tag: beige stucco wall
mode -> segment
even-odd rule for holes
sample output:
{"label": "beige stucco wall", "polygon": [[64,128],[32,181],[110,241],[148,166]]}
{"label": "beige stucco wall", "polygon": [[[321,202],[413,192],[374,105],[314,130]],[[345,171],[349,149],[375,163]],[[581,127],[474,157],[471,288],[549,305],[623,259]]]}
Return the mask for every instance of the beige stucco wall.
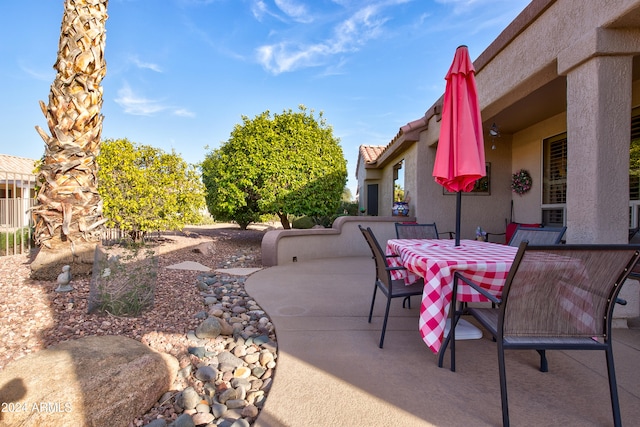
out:
{"label": "beige stucco wall", "polygon": [[[387,239],[395,238],[395,223],[400,218],[389,216],[346,216],[337,218],[331,228],[326,228],[302,230],[296,229],[284,230],[280,229],[268,231],[263,238],[261,246],[263,266],[272,266],[323,258],[358,256],[370,256],[371,252],[358,226],[370,227],[384,251]],[[403,220],[416,221],[414,217],[407,217]]]}
{"label": "beige stucco wall", "polygon": [[404,157],[401,155],[395,157],[391,163],[382,171],[382,178],[379,185],[379,210],[378,214],[381,216],[388,216],[392,214],[392,210],[394,189],[393,186],[394,182],[393,178],[394,176],[393,165],[399,161]]}
{"label": "beige stucco wall", "polygon": [[532,177],[532,189],[527,193],[521,196],[513,194],[514,214],[514,221],[525,223],[540,223],[542,219],[541,205],[542,199],[542,143],[544,139],[566,132],[566,114],[562,113],[552,118],[536,124],[513,135],[512,148],[513,152],[512,173],[520,169],[525,169],[529,171]]}
{"label": "beige stucco wall", "polygon": [[[476,227],[480,226],[487,231],[497,233],[503,232],[505,227],[505,221],[510,215],[510,205],[511,195],[509,186],[511,169],[511,147],[509,135],[504,135],[495,140],[496,150],[491,150],[492,142],[491,137],[485,136],[485,158],[491,165],[490,195],[476,195],[466,194],[462,196],[461,213],[461,239],[474,239]],[[421,134],[420,141],[416,144],[417,150],[416,157],[417,165],[415,174],[417,186],[414,194],[417,194],[415,215],[419,222],[436,222],[439,232],[455,231],[456,196],[451,194],[443,195],[443,188],[435,182],[432,174],[436,150],[436,146],[430,143],[436,133],[432,128]]]}
{"label": "beige stucco wall", "polygon": [[533,91],[557,75],[556,61],[559,55],[570,56],[579,52],[576,46],[584,39],[601,27],[621,16],[638,5],[638,0],[617,0],[604,3],[581,0],[563,0],[552,3],[542,16],[535,20],[506,45],[500,54],[494,57],[477,75],[477,84],[483,116],[491,116],[514,101]]}
{"label": "beige stucco wall", "polygon": [[[410,215],[414,216],[416,212],[416,202],[417,198],[415,196],[420,185],[417,173],[421,166],[419,160],[417,146],[414,142],[406,151],[400,155],[395,157],[391,164],[391,173],[393,173],[393,165],[401,161],[404,161],[403,167],[404,181],[399,183],[405,189],[405,196],[409,195],[409,203]],[[383,214],[387,215],[389,211],[384,210]],[[388,209],[392,209],[391,205]],[[390,179],[393,179],[392,174]]]}

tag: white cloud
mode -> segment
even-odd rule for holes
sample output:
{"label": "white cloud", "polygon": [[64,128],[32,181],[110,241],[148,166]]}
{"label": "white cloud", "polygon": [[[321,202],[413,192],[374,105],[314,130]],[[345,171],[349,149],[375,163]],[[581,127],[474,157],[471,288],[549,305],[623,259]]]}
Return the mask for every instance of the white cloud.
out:
{"label": "white cloud", "polygon": [[125,83],[117,92],[118,96],[115,100],[123,109],[125,113],[134,115],[151,116],[166,109],[167,107],[163,105],[160,101],[148,99],[135,94],[129,85]]}
{"label": "white cloud", "polygon": [[436,0],[436,2],[452,7],[454,14],[472,13],[481,8],[492,8],[498,14],[502,7],[500,3],[506,4],[506,7],[511,6],[512,0]]}
{"label": "white cloud", "polygon": [[283,42],[276,45],[261,46],[258,50],[258,56],[259,60],[267,70],[275,74],[291,71],[304,67],[316,66],[320,64],[323,58],[330,54],[330,47],[324,44],[319,44],[301,47],[293,47],[287,42]]}
{"label": "white cloud", "polygon": [[271,12],[265,2],[261,0],[254,0],[251,5],[251,11],[255,19],[261,22],[265,15],[271,16],[276,18],[281,19],[278,15],[273,12]]}
{"label": "white cloud", "polygon": [[297,2],[293,0],[275,0],[275,3],[278,8],[288,16],[294,20],[301,23],[309,23],[313,21],[313,17],[309,15],[309,13],[305,5]]}
{"label": "white cloud", "polygon": [[192,112],[184,108],[178,108],[173,111],[174,116],[175,115],[181,117],[187,117],[192,118],[190,117],[195,117],[195,113]]}
{"label": "white cloud", "polygon": [[153,116],[164,111],[168,111],[172,114],[181,117],[195,117],[194,113],[184,108],[171,106],[166,104],[160,100],[149,99],[139,95],[134,92],[128,83],[124,83],[117,93],[116,103],[121,106],[126,114],[141,116]]}
{"label": "white cloud", "polygon": [[[380,13],[385,4],[380,4],[369,5],[357,10],[347,19],[338,24],[334,29],[334,33],[332,37],[322,42],[311,44],[302,44],[286,41],[262,46],[257,49],[257,59],[264,68],[275,74],[292,71],[300,68],[320,65],[327,62],[334,55],[356,50],[370,40],[376,38],[382,33],[384,24],[389,20]],[[395,4],[405,1],[398,0]]]}
{"label": "white cloud", "polygon": [[187,6],[193,5],[198,6],[211,4],[217,0],[180,0],[180,3]]}
{"label": "white cloud", "polygon": [[358,11],[347,20],[340,24],[336,31],[336,41],[337,43],[336,50],[342,51],[351,49],[356,46],[363,44],[367,41],[376,37],[381,33],[383,25],[387,20],[387,18],[378,16],[380,7],[375,5],[370,5]]}
{"label": "white cloud", "polygon": [[311,23],[314,20],[312,16],[305,5],[294,0],[274,0],[277,10],[272,10],[264,0],[252,0],[250,8],[254,18],[260,22],[267,16],[271,17],[283,22],[292,21],[305,24]]}
{"label": "white cloud", "polygon": [[259,0],[257,1],[252,2],[251,6],[251,10],[252,14],[256,20],[261,21],[263,17],[267,10],[266,5],[263,1]]}
{"label": "white cloud", "polygon": [[159,73],[163,72],[160,66],[156,64],[147,62],[142,62],[137,55],[130,55],[129,60],[137,67],[143,69],[148,69]]}
{"label": "white cloud", "polygon": [[19,66],[22,71],[30,76],[35,79],[40,81],[53,82],[56,74],[53,70],[47,71],[39,70],[37,71],[30,68],[25,65],[19,60]]}
{"label": "white cloud", "polygon": [[478,3],[478,0],[434,0],[438,3],[440,3],[446,5],[450,5],[454,7],[456,9],[462,9],[470,7],[473,7],[474,4]]}

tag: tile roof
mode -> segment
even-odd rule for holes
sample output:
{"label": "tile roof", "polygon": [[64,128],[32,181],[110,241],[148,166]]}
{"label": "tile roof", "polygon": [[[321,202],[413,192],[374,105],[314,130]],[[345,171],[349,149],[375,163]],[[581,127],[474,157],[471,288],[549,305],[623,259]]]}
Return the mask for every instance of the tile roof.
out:
{"label": "tile roof", "polygon": [[386,147],[384,146],[360,145],[359,149],[360,153],[365,163],[372,163],[376,161],[380,154],[384,151]]}
{"label": "tile roof", "polygon": [[[398,132],[390,142],[386,146],[380,147],[382,149],[377,152],[375,156],[369,164],[376,163],[376,167],[382,167],[388,159],[392,156],[394,151],[399,149],[401,150],[406,143],[417,142],[420,138],[420,133],[429,128],[429,122],[433,117],[439,122],[441,114],[442,96],[425,114],[424,116],[410,122],[400,127]],[[360,151],[362,154],[362,145]]]}
{"label": "tile roof", "polygon": [[36,160],[25,158],[2,154],[0,154],[0,171],[4,177],[4,172],[8,172],[17,174],[34,175],[35,164]]}
{"label": "tile roof", "polygon": [[[366,167],[367,164],[371,164],[375,163],[379,156],[383,153],[386,148],[385,146],[365,145],[360,145],[359,150],[358,161],[357,161],[355,174],[357,178],[358,177],[360,165],[361,163],[365,164],[362,166]],[[360,161],[362,158],[363,162]]]}

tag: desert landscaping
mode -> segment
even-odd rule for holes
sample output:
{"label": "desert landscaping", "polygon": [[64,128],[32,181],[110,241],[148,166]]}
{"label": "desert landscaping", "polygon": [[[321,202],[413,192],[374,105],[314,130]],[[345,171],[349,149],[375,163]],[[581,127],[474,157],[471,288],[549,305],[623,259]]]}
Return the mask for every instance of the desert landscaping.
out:
{"label": "desert landscaping", "polygon": [[[54,345],[84,337],[112,335],[131,338],[157,351],[173,356],[178,362],[180,372],[172,387],[182,389],[190,387],[203,393],[203,382],[195,377],[197,370],[212,354],[196,355],[193,332],[213,309],[206,305],[203,290],[196,285],[203,271],[167,268],[183,263],[196,263],[214,269],[261,267],[260,243],[266,227],[253,226],[244,231],[231,224],[218,224],[213,226],[191,227],[180,232],[163,234],[151,242],[158,255],[158,271],[153,308],[135,317],[117,316],[102,312],[86,313],[91,277],[72,278],[72,292],[56,292],[56,282],[30,280],[29,257],[25,255],[2,257],[0,264],[0,282],[5,290],[0,310],[0,335],[4,338],[0,344],[0,374],[10,363]],[[185,409],[175,405],[175,400],[181,390],[174,389],[146,413],[130,420],[129,426],[142,426],[159,419],[169,423],[177,418]],[[272,375],[274,364],[273,360],[264,378],[253,386],[262,384]],[[214,340],[200,340],[200,347],[208,349],[213,346]],[[244,418],[250,420],[255,419],[257,407],[252,415]],[[224,387],[224,381],[216,381],[217,387]],[[260,393],[260,402],[265,400],[265,393]],[[194,408],[186,413],[196,414]],[[270,341],[276,341],[273,333]]]}

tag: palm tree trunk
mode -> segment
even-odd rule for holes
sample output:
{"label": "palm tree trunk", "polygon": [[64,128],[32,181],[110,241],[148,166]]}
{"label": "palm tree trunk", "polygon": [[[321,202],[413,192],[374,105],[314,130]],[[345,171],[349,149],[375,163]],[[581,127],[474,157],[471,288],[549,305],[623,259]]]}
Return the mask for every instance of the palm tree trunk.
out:
{"label": "palm tree trunk", "polygon": [[104,57],[108,0],[65,0],[57,60],[54,66],[57,73],[50,90],[48,106],[40,100],[40,106],[46,118],[50,135],[38,126],[36,128],[46,145],[39,173],[40,188],[37,197],[37,204],[33,211],[35,228],[34,239],[41,250],[32,264],[32,277],[40,279],[51,279],[56,277],[64,264],[70,264],[74,274],[85,274],[91,271],[95,246],[100,241],[104,220],[102,216],[102,203],[97,188],[97,168],[96,157],[99,152],[103,119],[101,114],[102,100],[101,82],[107,72]]}

